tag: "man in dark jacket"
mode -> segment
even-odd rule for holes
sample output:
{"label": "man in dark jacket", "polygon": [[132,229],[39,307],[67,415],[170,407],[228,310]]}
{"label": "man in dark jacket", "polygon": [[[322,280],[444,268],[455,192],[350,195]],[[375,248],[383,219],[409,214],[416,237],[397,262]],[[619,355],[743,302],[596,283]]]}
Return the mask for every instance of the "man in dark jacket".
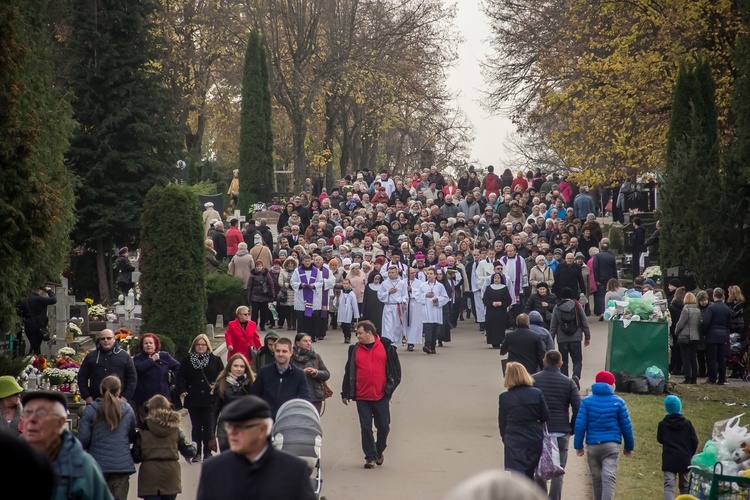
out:
{"label": "man in dark jacket", "polygon": [[264,400],[255,396],[247,395],[230,403],[222,410],[222,422],[226,427],[229,438],[230,451],[225,452],[204,463],[201,472],[196,499],[201,500],[222,500],[232,498],[248,498],[267,499],[276,498],[310,500],[315,498],[307,465],[302,459],[274,448],[270,442],[273,423],[271,409]]}
{"label": "man in dark jacket", "polygon": [[292,352],[292,341],[283,337],[278,339],[274,347],[275,363],[264,366],[259,372],[253,384],[253,395],[260,397],[268,403],[272,410],[274,419],[278,410],[282,404],[292,399],[301,398],[309,401],[311,397],[305,374],[302,370],[290,364]]}
{"label": "man in dark jacket", "polygon": [[539,334],[533,331],[529,328],[530,324],[529,315],[522,313],[516,317],[516,329],[506,334],[505,339],[502,344],[500,354],[503,355],[508,354],[508,361],[518,362],[524,366],[529,374],[533,374],[539,371],[546,350]]}
{"label": "man in dark jacket", "polygon": [[43,334],[42,330],[48,326],[47,307],[49,305],[55,304],[57,300],[54,291],[49,287],[39,287],[31,292],[21,302],[19,308],[24,324],[24,330],[30,345],[29,354],[41,355],[41,346],[43,339]]}
{"label": "man in dark jacket", "polygon": [[130,263],[129,256],[129,251],[128,247],[122,247],[118,252],[118,257],[115,262],[114,267],[116,278],[116,282],[118,287],[123,294],[127,295],[131,288],[133,287],[132,274],[135,270],[135,267]]}
{"label": "man in dark jacket", "polygon": [[554,277],[553,292],[559,297],[563,288],[571,288],[575,298],[578,298],[582,292],[586,290],[585,282],[583,278],[581,266],[575,263],[574,253],[570,252],[565,255],[565,260],[559,263],[554,272]]}
{"label": "man in dark jacket", "polygon": [[640,275],[640,256],[646,249],[645,240],[646,242],[646,234],[645,230],[642,226],[642,220],[638,217],[633,218],[633,231],[631,236],[632,250],[632,272],[633,277]]}
{"label": "man in dark jacket", "polygon": [[89,404],[101,396],[100,391],[100,385],[105,376],[116,375],[120,380],[122,385],[121,398],[127,401],[131,400],[134,394],[137,382],[137,374],[133,360],[128,352],[120,348],[115,338],[115,333],[109,329],[100,331],[95,350],[88,353],[82,362],[78,374],[77,381],[81,397]]}
{"label": "man in dark jacket", "polygon": [[[367,320],[359,322],[356,332],[358,343],[350,346],[342,384],[341,401],[346,405],[352,400],[356,401],[362,436],[362,447],[365,457],[365,469],[371,469],[383,464],[388,435],[390,428],[390,399],[401,379],[401,368],[396,349],[387,338],[379,336],[373,323]],[[377,431],[377,443],[375,440],[372,429],[373,421]]]}
{"label": "man in dark jacket", "polygon": [[[572,361],[573,369],[573,380],[578,387],[582,369],[582,354],[581,341],[586,346],[590,345],[590,331],[587,319],[582,307],[574,298],[573,292],[568,288],[563,288],[561,296],[561,300],[555,308],[550,325],[550,332],[557,341],[559,350],[563,358],[563,363],[560,371],[567,377],[569,373],[568,366],[568,355]],[[566,317],[571,316],[575,311],[575,325],[572,332],[565,331]]]}
{"label": "man in dark jacket", "polygon": [[[549,419],[546,424],[549,433],[558,435],[557,442],[560,455],[560,465],[564,469],[566,465],[569,440],[581,401],[579,390],[573,381],[561,373],[562,357],[558,350],[550,350],[545,353],[543,370],[533,375],[534,386],[542,391],[549,410]],[[560,500],[563,486],[563,477],[551,479],[549,494],[549,500]],[[543,483],[546,489],[546,482]]]}
{"label": "man in dark jacket", "polygon": [[618,275],[616,261],[614,256],[609,250],[609,240],[605,239],[600,242],[599,246],[600,252],[593,257],[593,269],[591,270],[594,274],[595,280],[597,284],[597,290],[594,296],[595,303],[594,308],[594,314],[600,316],[604,313],[606,305],[604,303],[607,284],[610,279],[618,279]]}
{"label": "man in dark jacket", "polygon": [[726,378],[726,345],[729,339],[732,317],[732,311],[724,301],[724,294],[723,289],[716,287],[713,295],[714,301],[708,307],[703,317],[702,329],[706,339],[706,353],[708,368],[708,383],[723,385],[728,385]]}
{"label": "man in dark jacket", "polygon": [[219,221],[214,226],[214,231],[212,235],[212,240],[214,244],[214,248],[216,251],[216,258],[219,262],[223,262],[227,257],[227,243],[226,236],[224,232],[224,227],[223,222]]}

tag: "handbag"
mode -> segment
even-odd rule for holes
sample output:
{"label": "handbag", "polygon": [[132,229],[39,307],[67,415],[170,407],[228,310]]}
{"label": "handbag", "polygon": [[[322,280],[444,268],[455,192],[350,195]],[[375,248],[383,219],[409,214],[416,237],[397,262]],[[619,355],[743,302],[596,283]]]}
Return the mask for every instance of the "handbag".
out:
{"label": "handbag", "polygon": [[538,467],[538,473],[541,478],[545,480],[550,480],[564,475],[565,471],[560,465],[560,457],[557,443],[557,439],[548,432],[546,422],[543,427],[543,442],[542,453]]}
{"label": "handbag", "polygon": [[322,385],[324,392],[324,399],[327,399],[333,396],[333,391],[331,387],[326,383],[328,382],[323,380]]}
{"label": "handbag", "polygon": [[288,294],[286,289],[281,289],[278,294],[277,298],[278,302],[286,302],[288,297]]}

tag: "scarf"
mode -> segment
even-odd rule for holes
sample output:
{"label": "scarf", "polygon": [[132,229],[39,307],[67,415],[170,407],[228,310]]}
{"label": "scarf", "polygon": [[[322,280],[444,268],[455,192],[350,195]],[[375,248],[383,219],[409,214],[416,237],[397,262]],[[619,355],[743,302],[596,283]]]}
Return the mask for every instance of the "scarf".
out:
{"label": "scarf", "polygon": [[295,348],[294,352],[292,358],[293,356],[294,361],[303,364],[307,363],[313,356],[314,352],[310,349],[305,349]]}
{"label": "scarf", "polygon": [[[514,303],[518,302],[521,292],[521,259],[517,254],[515,258],[515,264],[514,287]],[[507,265],[509,258],[506,256],[502,258],[507,268]]]}
{"label": "scarf", "polygon": [[[321,313],[321,318],[327,318],[328,309],[329,295],[327,291],[323,290],[322,297],[321,306],[322,304]],[[323,278],[325,280],[329,278],[329,269],[325,265],[322,269]]]}
{"label": "scarf", "polygon": [[[303,297],[305,309],[304,314],[305,317],[312,317],[313,314],[314,288],[308,287],[303,289]],[[314,266],[311,267],[311,274],[309,282],[303,265],[298,268],[301,283],[308,285],[312,285],[317,281],[318,269]]]}
{"label": "scarf", "polygon": [[228,374],[225,379],[228,384],[232,386],[238,387],[241,386],[247,377],[246,375],[242,375],[238,377],[234,377],[233,375],[229,374]]}
{"label": "scarf", "polygon": [[190,352],[189,355],[191,364],[194,369],[198,370],[202,370],[208,366],[210,353],[200,354],[195,353],[197,352]]}

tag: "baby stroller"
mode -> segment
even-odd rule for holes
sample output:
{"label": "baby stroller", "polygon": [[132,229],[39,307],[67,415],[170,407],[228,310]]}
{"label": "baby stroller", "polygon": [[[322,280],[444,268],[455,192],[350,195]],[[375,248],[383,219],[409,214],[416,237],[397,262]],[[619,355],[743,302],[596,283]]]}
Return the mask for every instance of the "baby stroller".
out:
{"label": "baby stroller", "polygon": [[283,404],[279,409],[273,426],[272,439],[273,447],[296,456],[306,461],[310,472],[313,490],[317,499],[326,500],[320,496],[322,485],[322,475],[320,465],[320,451],[322,440],[322,430],[318,410],[309,402],[302,399],[292,399]]}
{"label": "baby stroller", "polygon": [[731,370],[730,374],[730,378],[739,378],[746,381],[750,381],[750,373],[747,371],[749,366],[748,362],[750,347],[750,337],[742,341],[739,333],[732,333],[730,336],[730,342],[729,351],[726,358],[727,369]]}

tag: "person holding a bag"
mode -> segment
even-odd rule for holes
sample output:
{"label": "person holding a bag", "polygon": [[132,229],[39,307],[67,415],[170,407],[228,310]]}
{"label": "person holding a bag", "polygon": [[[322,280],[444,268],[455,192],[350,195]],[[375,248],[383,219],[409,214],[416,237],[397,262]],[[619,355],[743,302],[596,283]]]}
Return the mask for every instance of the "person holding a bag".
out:
{"label": "person holding a bag", "polygon": [[549,411],[542,391],[537,388],[533,387],[533,380],[522,364],[515,362],[508,362],[505,372],[505,381],[504,385],[507,391],[500,394],[499,399],[498,425],[504,446],[504,464],[506,470],[520,473],[533,480],[535,471],[541,458],[544,433],[543,425],[549,420]]}
{"label": "person holding a bag", "polygon": [[330,378],[330,371],[328,371],[320,355],[313,350],[311,336],[305,333],[298,333],[295,338],[295,343],[291,361],[292,365],[304,371],[310,392],[310,401],[316,408],[321,415],[323,403],[332,393],[326,381]]}
{"label": "person holding a bag", "polygon": [[236,318],[228,323],[225,333],[225,339],[227,350],[227,360],[234,354],[241,353],[247,357],[251,361],[254,359],[256,350],[261,348],[260,338],[257,331],[256,323],[250,319],[250,312],[248,307],[243,305],[236,308]]}
{"label": "person holding a bag", "polygon": [[[542,391],[549,410],[549,419],[547,423],[547,430],[555,440],[559,454],[559,465],[564,471],[567,461],[569,440],[581,402],[579,390],[573,381],[561,373],[562,357],[558,350],[550,350],[545,353],[543,370],[532,375],[534,386]],[[549,490],[549,500],[558,500],[562,499],[563,476],[551,478]],[[547,491],[547,480],[538,475],[536,481]]]}
{"label": "person holding a bag", "polygon": [[266,268],[262,260],[255,260],[255,269],[252,271],[248,280],[246,289],[247,295],[247,301],[252,304],[252,315],[251,320],[258,325],[260,331],[265,331],[265,327],[266,323],[272,323],[272,318],[270,317],[269,304],[275,297],[275,284],[271,275]]}

